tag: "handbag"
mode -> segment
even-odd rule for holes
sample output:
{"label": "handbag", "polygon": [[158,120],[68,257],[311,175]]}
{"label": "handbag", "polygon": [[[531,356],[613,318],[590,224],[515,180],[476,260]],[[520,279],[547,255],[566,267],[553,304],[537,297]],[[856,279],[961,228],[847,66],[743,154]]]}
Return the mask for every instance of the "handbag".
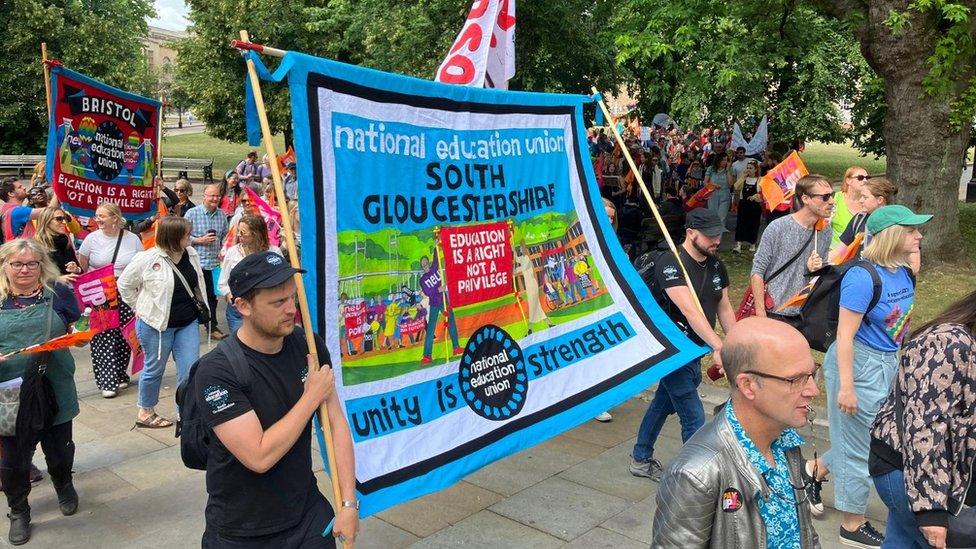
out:
{"label": "handbag", "polygon": [[[764,293],[763,297],[765,310],[768,311],[773,308],[775,304],[771,296],[768,291],[768,284],[780,275],[802,255],[813,239],[816,229],[816,227],[808,238],[804,245],[785,263],[774,272],[769,278],[764,281]],[[755,301],[751,284],[749,284],[735,313],[737,321],[756,314]]]}
{"label": "handbag", "polygon": [[212,318],[208,307],[198,295],[197,292],[192,289],[183,275],[169,257],[166,255],[165,260],[172,269],[176,277],[178,277],[192,300],[197,311],[198,322],[208,327]]}
{"label": "handbag", "polygon": [[0,384],[0,436],[14,436],[16,432],[16,424],[20,403],[20,391],[23,380],[22,376]]}

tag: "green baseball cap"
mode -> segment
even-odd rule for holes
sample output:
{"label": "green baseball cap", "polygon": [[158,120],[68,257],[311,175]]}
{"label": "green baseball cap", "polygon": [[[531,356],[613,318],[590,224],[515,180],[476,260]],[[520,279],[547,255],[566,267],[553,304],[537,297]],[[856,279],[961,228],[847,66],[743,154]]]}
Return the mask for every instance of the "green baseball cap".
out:
{"label": "green baseball cap", "polygon": [[934,216],[930,214],[915,214],[912,210],[905,206],[901,205],[890,205],[881,207],[870,214],[867,223],[867,230],[872,234],[876,234],[881,231],[894,225],[911,226],[921,225],[930,221]]}

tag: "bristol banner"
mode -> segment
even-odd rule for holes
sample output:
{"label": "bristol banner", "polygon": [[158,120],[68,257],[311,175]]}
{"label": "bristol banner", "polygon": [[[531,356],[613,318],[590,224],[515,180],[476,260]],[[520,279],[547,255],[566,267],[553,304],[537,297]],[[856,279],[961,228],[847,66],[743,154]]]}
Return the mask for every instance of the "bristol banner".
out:
{"label": "bristol banner", "polygon": [[366,515],[448,486],[488,464],[566,431],[617,405],[707,350],[691,343],[659,309],[619,245],[603,207],[587,153],[581,108],[589,97],[503,91],[454,86],[404,77],[288,52],[271,78],[289,78],[298,165],[303,264],[316,327],[331,351],[339,391],[355,444],[357,485]]}
{"label": "bristol banner", "polygon": [[90,217],[101,202],[115,202],[129,221],[141,219],[152,215],[155,197],[153,186],[158,145],[160,102],[122,91],[60,66],[54,66],[51,72],[52,105],[49,129],[46,164],[47,176],[64,208],[79,216]]}

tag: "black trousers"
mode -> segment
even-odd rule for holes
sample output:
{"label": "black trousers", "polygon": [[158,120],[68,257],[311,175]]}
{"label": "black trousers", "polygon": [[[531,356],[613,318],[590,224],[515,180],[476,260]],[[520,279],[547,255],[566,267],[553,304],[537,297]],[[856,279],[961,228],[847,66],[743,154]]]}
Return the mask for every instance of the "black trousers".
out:
{"label": "black trousers", "polygon": [[266,548],[289,549],[336,549],[336,542],[331,532],[323,536],[324,529],[334,517],[333,510],[325,498],[317,493],[309,498],[310,502],[306,506],[300,523],[294,527],[278,533],[251,538],[225,536],[218,533],[214,527],[207,525],[201,544],[202,549],[251,549]]}
{"label": "black trousers", "polygon": [[206,295],[211,315],[211,323],[210,327],[214,329],[218,328],[217,311],[217,300],[214,283],[213,270],[202,269],[203,279],[204,277]]}
{"label": "black trousers", "polygon": [[28,496],[31,490],[29,471],[34,450],[39,442],[44,453],[49,473],[55,488],[58,493],[67,485],[71,483],[75,447],[72,437],[72,420],[41,431],[0,438],[0,477],[11,514],[29,513]]}

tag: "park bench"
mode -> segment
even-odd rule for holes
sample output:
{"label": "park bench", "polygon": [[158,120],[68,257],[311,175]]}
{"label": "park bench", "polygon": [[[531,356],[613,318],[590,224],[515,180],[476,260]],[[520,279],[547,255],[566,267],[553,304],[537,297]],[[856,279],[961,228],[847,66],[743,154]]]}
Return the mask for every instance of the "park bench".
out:
{"label": "park bench", "polygon": [[168,173],[176,172],[177,178],[184,179],[190,179],[190,174],[198,174],[203,181],[210,184],[214,181],[213,174],[213,159],[181,158],[163,157],[162,166],[162,170],[164,177]]}
{"label": "park bench", "polygon": [[0,155],[0,171],[7,173],[16,173],[17,178],[23,178],[26,174],[30,174],[37,163],[45,160],[45,155]]}

